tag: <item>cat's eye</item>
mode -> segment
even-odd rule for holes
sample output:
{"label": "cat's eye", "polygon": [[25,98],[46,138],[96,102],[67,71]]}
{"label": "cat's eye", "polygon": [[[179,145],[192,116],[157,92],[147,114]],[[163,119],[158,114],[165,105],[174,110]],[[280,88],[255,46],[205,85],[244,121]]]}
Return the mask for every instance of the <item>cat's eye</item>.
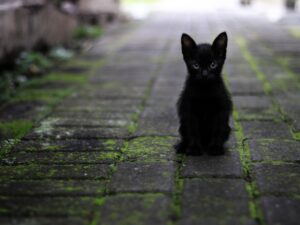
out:
{"label": "cat's eye", "polygon": [[200,68],[199,64],[195,63],[191,66],[194,67],[192,68],[196,70]]}
{"label": "cat's eye", "polygon": [[215,69],[217,67],[217,63],[213,61],[210,65],[211,70],[212,69]]}

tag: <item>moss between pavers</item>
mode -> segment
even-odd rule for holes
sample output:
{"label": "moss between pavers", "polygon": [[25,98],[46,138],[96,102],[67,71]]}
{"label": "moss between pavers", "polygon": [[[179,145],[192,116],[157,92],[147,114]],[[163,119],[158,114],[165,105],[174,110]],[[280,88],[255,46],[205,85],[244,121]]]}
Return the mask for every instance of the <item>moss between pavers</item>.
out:
{"label": "moss between pavers", "polygon": [[293,138],[298,141],[300,141],[300,132],[294,132],[292,131]]}
{"label": "moss between pavers", "polygon": [[104,59],[96,60],[87,60],[80,58],[75,58],[64,64],[64,67],[68,67],[76,65],[76,67],[84,68],[95,69],[96,69],[102,66],[106,61]]}
{"label": "moss between pavers", "polygon": [[59,103],[60,100],[70,94],[75,89],[71,88],[66,88],[66,89],[46,90],[37,90],[27,89],[18,93],[11,101],[13,103],[28,101],[40,101],[45,102],[45,103],[50,105],[51,106],[56,104]]}
{"label": "moss between pavers", "polygon": [[296,39],[300,39],[300,27],[298,26],[290,26],[288,29],[289,33]]}
{"label": "moss between pavers", "polygon": [[0,136],[8,139],[12,138],[19,139],[23,137],[32,127],[33,125],[32,121],[26,120],[12,120],[14,121],[4,122],[0,122]]}
{"label": "moss between pavers", "polygon": [[271,85],[266,78],[259,68],[255,59],[248,50],[247,47],[246,40],[242,37],[237,37],[236,40],[241,50],[243,56],[247,61],[255,73],[258,80],[261,81],[263,88],[264,92],[267,94],[271,93],[272,91],[272,87]]}
{"label": "moss between pavers", "polygon": [[235,108],[233,114],[235,129],[235,136],[236,136],[238,143],[242,146],[239,146],[238,150],[240,154],[241,163],[242,165],[246,181],[247,181],[246,185],[246,189],[250,198],[249,203],[249,208],[251,215],[252,218],[256,220],[261,224],[265,224],[265,222],[262,211],[259,206],[256,202],[256,200],[259,196],[259,192],[256,186],[254,181],[252,180],[251,173],[250,169],[251,161],[250,149],[246,139],[245,139],[242,126],[239,121],[239,115]]}
{"label": "moss between pavers", "polygon": [[[288,88],[292,86],[292,85],[296,85],[297,89],[300,90],[300,85],[298,75],[293,72],[289,67],[289,58],[285,57],[279,57],[278,56],[277,61],[283,68],[288,76],[287,78],[291,78],[285,83],[288,83],[284,86],[288,87],[285,89],[289,90],[292,88]],[[284,80],[283,81],[284,83]],[[292,81],[294,82],[291,82]]]}
{"label": "moss between pavers", "polygon": [[139,137],[132,140],[128,142],[128,143],[123,150],[123,154],[124,160],[143,162],[163,162],[174,159],[175,155],[173,147],[173,142],[174,144],[175,138],[173,137],[154,137],[150,136],[152,137]]}
{"label": "moss between pavers", "polygon": [[23,136],[25,136],[25,134],[30,131],[33,125],[33,122],[28,120],[11,120],[13,121],[5,122],[0,122],[0,135],[2,139],[0,143],[0,159],[12,149],[14,145],[18,143]]}
{"label": "moss between pavers", "polygon": [[30,81],[26,84],[26,88],[35,87],[39,85],[45,84],[49,82],[55,82],[74,83],[83,83],[87,81],[88,79],[88,75],[86,74],[77,74],[75,75],[71,73],[55,72],[53,72],[40,79],[34,79]]}
{"label": "moss between pavers", "polygon": [[[135,194],[128,194],[124,193],[118,195],[101,198],[95,200],[95,203],[98,209],[92,221],[89,225],[94,225],[101,224],[101,222],[105,224],[108,222],[117,223],[121,225],[144,224],[145,220],[150,221],[148,220],[155,219],[150,216],[159,216],[161,220],[166,219],[168,215],[168,212],[165,207],[167,203],[163,202],[166,198],[165,194],[157,193]],[[126,206],[127,202],[129,205],[127,210]],[[105,214],[102,212],[105,211]],[[134,208],[134,210],[131,209]]]}
{"label": "moss between pavers", "polygon": [[21,141],[19,140],[21,139],[9,139],[2,141],[0,144],[0,158],[1,160],[3,156],[9,153],[14,146]]}
{"label": "moss between pavers", "polygon": [[171,216],[172,221],[171,221],[167,224],[170,225],[174,223],[173,221],[177,221],[180,218],[182,209],[181,207],[182,203],[183,187],[184,181],[182,177],[181,179],[182,164],[184,160],[184,155],[177,154],[177,161],[178,163],[176,168],[175,177],[175,189],[172,194],[172,206],[171,204],[172,210],[172,218]]}
{"label": "moss between pavers", "polygon": [[239,119],[241,120],[245,120],[249,121],[254,120],[271,120],[277,122],[281,122],[280,117],[280,116],[277,112],[276,107],[270,106],[270,107],[264,110],[256,110],[259,112],[255,112],[253,109],[250,113],[249,110],[243,109],[240,110],[239,115]]}
{"label": "moss between pavers", "polygon": [[[236,40],[242,52],[243,56],[247,61],[256,75],[259,81],[260,80],[261,81],[264,88],[264,90],[267,95],[271,95],[272,91],[272,87],[266,77],[263,73],[259,68],[258,64],[255,59],[252,55],[247,48],[247,44],[245,39],[242,37],[238,37]],[[293,131],[292,124],[286,119],[288,118],[287,114],[275,99],[273,99],[273,103],[274,103],[283,120],[288,124],[290,131],[292,135],[295,140],[299,140],[299,135],[298,133]],[[300,89],[300,84],[297,79],[295,75],[288,69],[286,60],[281,60],[279,57],[278,61],[280,65],[281,64],[287,72],[287,73],[295,83]]]}

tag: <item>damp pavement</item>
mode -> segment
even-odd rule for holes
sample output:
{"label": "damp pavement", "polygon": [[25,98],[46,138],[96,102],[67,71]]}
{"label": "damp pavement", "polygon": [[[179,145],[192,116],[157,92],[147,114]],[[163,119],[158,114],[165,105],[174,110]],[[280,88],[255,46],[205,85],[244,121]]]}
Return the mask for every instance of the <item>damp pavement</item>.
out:
{"label": "damp pavement", "polygon": [[[94,43],[90,51],[58,67],[43,78],[35,79],[19,91],[16,96],[0,109],[1,156],[0,163],[0,224],[85,225],[153,225],[202,225],[293,225],[298,224],[300,207],[300,81],[300,44],[299,25],[290,16],[278,22],[270,22],[262,15],[223,10],[211,12],[182,14],[178,13],[153,13],[145,20],[123,24],[112,28],[100,39]],[[200,42],[211,42],[216,35],[225,30],[229,37],[228,55],[224,71],[224,77],[234,100],[234,111],[231,123],[233,129],[226,154],[222,156],[192,156],[176,155],[172,146],[178,139],[175,104],[184,81],[186,73],[180,50],[180,37],[182,32],[187,32]]]}

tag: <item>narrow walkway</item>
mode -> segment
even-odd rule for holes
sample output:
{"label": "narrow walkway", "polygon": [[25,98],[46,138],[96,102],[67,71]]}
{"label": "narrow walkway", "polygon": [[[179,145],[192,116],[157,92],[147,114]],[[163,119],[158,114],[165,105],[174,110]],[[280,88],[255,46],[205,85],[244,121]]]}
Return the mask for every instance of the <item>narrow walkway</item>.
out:
{"label": "narrow walkway", "polygon": [[[155,14],[145,21],[127,25],[109,33],[96,43],[91,52],[60,69],[74,77],[87,77],[85,84],[73,83],[72,90],[59,104],[52,104],[52,108],[41,118],[39,123],[2,157],[0,168],[0,224],[87,225],[131,225],[136,224],[221,225],[298,225],[300,206],[300,100],[299,64],[300,40],[291,35],[284,24],[276,24],[252,15],[241,15],[226,11],[206,14]],[[182,32],[186,32],[205,42],[211,42],[212,38],[223,30],[227,30],[229,37],[228,58],[223,72],[232,94],[235,107],[232,123],[233,130],[226,155],[215,157],[210,156],[190,157],[175,154],[172,146],[178,138],[175,104],[184,81],[186,73],[180,50],[180,37]],[[0,117],[7,119],[12,106],[1,109]]]}

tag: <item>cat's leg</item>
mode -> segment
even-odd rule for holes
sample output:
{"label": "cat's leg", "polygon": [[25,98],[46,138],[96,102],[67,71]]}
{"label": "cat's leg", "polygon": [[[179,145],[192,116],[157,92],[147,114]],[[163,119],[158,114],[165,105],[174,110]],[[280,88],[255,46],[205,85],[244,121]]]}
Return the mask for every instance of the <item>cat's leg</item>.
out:
{"label": "cat's leg", "polygon": [[199,122],[197,118],[193,118],[193,119],[189,124],[189,145],[187,149],[187,154],[190,155],[201,155],[203,152],[203,148],[201,142],[201,135],[199,131]]}
{"label": "cat's leg", "polygon": [[177,143],[174,145],[174,147],[176,151],[176,153],[186,153],[186,149],[188,145],[187,134],[187,130],[185,124],[186,124],[185,121],[181,121],[180,124],[179,130],[178,130],[181,137],[181,140]]}
{"label": "cat's leg", "polygon": [[211,140],[209,148],[207,153],[211,155],[221,155],[225,153],[224,143],[228,140],[230,133],[231,129],[229,126],[229,113],[227,112],[222,112],[217,115],[212,123],[212,127]]}

